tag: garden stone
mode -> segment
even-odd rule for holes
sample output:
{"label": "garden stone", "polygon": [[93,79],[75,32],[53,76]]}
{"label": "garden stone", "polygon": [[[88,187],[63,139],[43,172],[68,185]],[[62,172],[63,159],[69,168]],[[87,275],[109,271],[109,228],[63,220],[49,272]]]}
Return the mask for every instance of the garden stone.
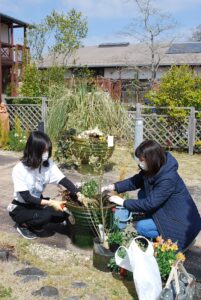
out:
{"label": "garden stone", "polygon": [[0,261],[8,261],[9,253],[7,250],[0,250]]}
{"label": "garden stone", "polygon": [[79,300],[81,298],[78,296],[71,296],[65,299],[66,300]]}
{"label": "garden stone", "polygon": [[34,281],[39,280],[40,277],[36,275],[29,275],[25,276],[22,280],[23,283],[26,283],[30,281]]}
{"label": "garden stone", "polygon": [[39,269],[34,267],[29,267],[31,268],[24,268],[15,272],[14,275],[18,276],[22,276],[33,275],[40,277],[46,277],[47,275],[48,274]]}
{"label": "garden stone", "polygon": [[37,296],[50,297],[54,297],[58,299],[59,295],[58,289],[54,287],[50,286],[45,286],[40,289],[33,292],[32,291],[32,295]]}
{"label": "garden stone", "polygon": [[78,288],[76,289],[83,288],[87,287],[87,284],[83,282],[73,282],[72,285],[73,288]]}
{"label": "garden stone", "polygon": [[14,262],[15,261],[19,261],[19,259],[14,255],[9,253],[9,255],[8,260]]}

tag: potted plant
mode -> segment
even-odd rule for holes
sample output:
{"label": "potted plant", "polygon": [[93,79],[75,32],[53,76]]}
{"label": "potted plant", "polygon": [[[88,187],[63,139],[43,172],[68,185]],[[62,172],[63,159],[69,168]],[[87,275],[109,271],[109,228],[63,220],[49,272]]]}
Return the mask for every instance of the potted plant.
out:
{"label": "potted plant", "polygon": [[114,252],[123,244],[124,240],[124,233],[119,229],[118,225],[118,221],[116,220],[113,225],[111,229],[109,231],[107,235],[107,240],[109,245],[109,249],[113,252]]}
{"label": "potted plant", "polygon": [[177,243],[173,243],[170,239],[166,240],[166,241],[161,238],[163,237],[157,237],[156,241],[157,242],[153,243],[154,249],[154,254],[156,258],[159,268],[161,276],[163,283],[165,283],[168,277],[172,267],[176,260],[185,261],[185,256],[180,252],[178,252],[178,248]]}
{"label": "potted plant", "polygon": [[70,198],[68,192],[64,191],[63,194],[63,200],[66,200],[66,204],[67,208],[71,211],[75,219],[75,225],[71,225],[70,231],[72,243],[79,247],[84,248],[91,248],[93,245],[93,241],[94,237],[98,237],[102,244],[105,240],[105,234],[106,228],[109,228],[113,222],[113,210],[114,204],[109,203],[107,196],[102,197],[100,190],[100,177],[92,177],[84,181],[80,187],[80,191],[84,196],[82,203]]}
{"label": "potted plant", "polygon": [[75,129],[71,129],[67,131],[63,131],[60,137],[58,142],[57,147],[56,157],[60,160],[61,157],[67,160],[71,159],[81,169],[81,167],[85,166],[92,167],[88,171],[92,172],[94,169],[94,165],[97,168],[103,167],[104,165],[111,156],[114,150],[114,146],[113,137],[104,134],[96,127],[95,129],[89,130],[84,131],[77,134]]}

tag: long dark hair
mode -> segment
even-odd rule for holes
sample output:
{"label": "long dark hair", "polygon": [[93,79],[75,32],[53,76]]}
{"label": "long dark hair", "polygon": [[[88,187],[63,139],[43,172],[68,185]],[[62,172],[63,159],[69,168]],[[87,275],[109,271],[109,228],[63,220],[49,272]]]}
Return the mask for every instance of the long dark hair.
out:
{"label": "long dark hair", "polygon": [[41,166],[41,164],[45,167],[49,167],[49,162],[48,160],[42,163],[42,154],[46,151],[50,152],[49,153],[49,157],[47,158],[50,158],[52,153],[52,144],[50,138],[44,133],[40,131],[34,131],[29,135],[24,151],[23,156],[21,160],[24,165],[33,169],[35,169]]}
{"label": "long dark hair", "polygon": [[166,158],[165,153],[162,147],[156,142],[152,140],[147,140],[143,142],[136,148],[135,155],[138,159],[144,158],[147,164],[148,170],[146,171],[147,175],[148,175],[152,176],[156,174],[165,163],[166,162]]}

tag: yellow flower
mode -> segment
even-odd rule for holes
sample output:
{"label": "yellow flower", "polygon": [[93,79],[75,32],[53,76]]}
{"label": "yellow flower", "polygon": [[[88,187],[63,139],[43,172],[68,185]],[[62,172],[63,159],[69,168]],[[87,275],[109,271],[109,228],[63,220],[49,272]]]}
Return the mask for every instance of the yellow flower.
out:
{"label": "yellow flower", "polygon": [[171,249],[170,245],[166,243],[165,246],[165,248],[168,252],[168,250],[172,250]]}
{"label": "yellow flower", "polygon": [[161,245],[164,241],[162,238],[162,236],[158,236],[156,239],[156,241],[160,243]]}
{"label": "yellow flower", "polygon": [[173,245],[172,243],[171,250],[176,251],[178,250],[178,248],[177,244],[174,243]]}
{"label": "yellow flower", "polygon": [[153,243],[154,250],[155,249],[157,249],[159,245],[156,241],[155,243]]}
{"label": "yellow flower", "polygon": [[180,261],[185,261],[185,256],[180,252],[176,255],[176,259]]}
{"label": "yellow flower", "polygon": [[161,248],[161,251],[164,252],[166,251],[166,245],[164,243]]}
{"label": "yellow flower", "polygon": [[168,245],[172,245],[173,244],[171,239],[168,239],[167,242]]}

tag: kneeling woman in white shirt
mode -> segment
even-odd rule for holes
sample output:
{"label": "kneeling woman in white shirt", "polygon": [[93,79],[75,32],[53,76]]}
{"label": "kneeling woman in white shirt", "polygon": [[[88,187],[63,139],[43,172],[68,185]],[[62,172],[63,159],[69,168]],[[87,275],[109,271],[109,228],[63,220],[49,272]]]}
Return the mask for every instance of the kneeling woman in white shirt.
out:
{"label": "kneeling woman in white shirt", "polygon": [[14,185],[14,199],[8,207],[9,214],[16,224],[17,231],[25,238],[32,239],[38,237],[35,233],[43,228],[43,226],[49,223],[60,223],[66,220],[66,214],[63,210],[60,201],[44,199],[42,194],[47,184],[60,184],[70,191],[72,197],[78,197],[79,199],[80,194],[74,184],[64,176],[64,175],[50,158],[52,151],[52,144],[50,139],[44,132],[36,131],[31,133],[27,141],[21,161],[13,168],[12,177]]}

